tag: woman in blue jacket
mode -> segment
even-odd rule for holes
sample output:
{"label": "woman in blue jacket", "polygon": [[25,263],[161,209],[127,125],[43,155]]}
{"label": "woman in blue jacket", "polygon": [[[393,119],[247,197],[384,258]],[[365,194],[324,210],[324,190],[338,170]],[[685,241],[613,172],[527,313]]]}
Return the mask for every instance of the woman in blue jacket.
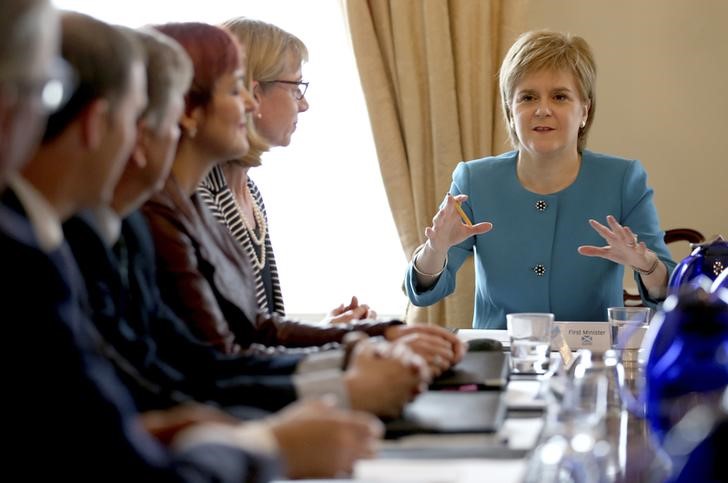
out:
{"label": "woman in blue jacket", "polygon": [[622,305],[623,266],[632,267],[644,303],[654,305],[664,297],[668,277],[675,265],[665,245],[643,166],[638,161],[585,151],[586,138],[594,117],[596,68],[591,50],[581,37],[547,31],[534,31],[523,34],[508,51],[499,72],[502,107],[514,151],[497,156],[461,163],[455,169],[450,192],[425,233],[428,241],[415,252],[405,280],[410,301],[421,306],[433,304],[454,291],[456,272],[471,253],[476,267],[476,297],[473,324],[474,328],[505,328],[506,312],[553,312],[558,320],[606,320],[606,307]]}

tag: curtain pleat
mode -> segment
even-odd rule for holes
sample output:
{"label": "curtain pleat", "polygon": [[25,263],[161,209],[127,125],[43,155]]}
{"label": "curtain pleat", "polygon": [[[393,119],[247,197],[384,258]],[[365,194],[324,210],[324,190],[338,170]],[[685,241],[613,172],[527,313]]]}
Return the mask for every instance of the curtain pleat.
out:
{"label": "curtain pleat", "polygon": [[[415,249],[425,241],[424,233],[450,186],[452,172],[458,162],[487,156],[502,148],[506,137],[500,120],[497,85],[497,71],[502,54],[503,18],[511,7],[505,8],[499,0],[346,0],[347,16],[355,54],[369,114],[385,189],[405,254],[410,257]],[[474,269],[467,261],[458,274],[456,292],[437,304],[426,308],[410,306],[406,320],[456,327],[470,327],[472,319],[474,292]]]}

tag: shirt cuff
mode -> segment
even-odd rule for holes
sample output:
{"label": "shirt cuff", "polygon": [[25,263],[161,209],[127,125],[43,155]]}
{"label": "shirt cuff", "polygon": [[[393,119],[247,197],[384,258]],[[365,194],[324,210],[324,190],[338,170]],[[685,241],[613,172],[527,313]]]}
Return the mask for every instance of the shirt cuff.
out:
{"label": "shirt cuff", "polygon": [[324,396],[332,397],[337,408],[350,409],[350,401],[344,381],[342,370],[325,370],[302,374],[297,374],[293,376],[293,383],[299,399],[305,399],[320,398]]}
{"label": "shirt cuff", "polygon": [[195,446],[205,444],[219,444],[237,448],[252,453],[273,457],[278,455],[279,449],[277,441],[271,429],[264,422],[249,422],[235,426],[213,423],[198,424],[182,431],[173,439],[172,450],[180,452]]}
{"label": "shirt cuff", "polygon": [[444,272],[447,267],[448,261],[448,257],[446,253],[446,255],[444,263],[442,268],[438,272],[431,274],[426,273],[422,272],[418,269],[416,264],[417,262],[417,258],[421,251],[424,249],[425,245],[423,244],[418,247],[413,254],[411,262],[413,270],[418,274],[422,276],[434,278],[438,277]]}
{"label": "shirt cuff", "polygon": [[331,350],[323,352],[313,353],[305,357],[298,365],[296,370],[296,374],[307,374],[313,372],[336,369],[342,368],[344,363],[345,355],[344,351],[340,350]]}

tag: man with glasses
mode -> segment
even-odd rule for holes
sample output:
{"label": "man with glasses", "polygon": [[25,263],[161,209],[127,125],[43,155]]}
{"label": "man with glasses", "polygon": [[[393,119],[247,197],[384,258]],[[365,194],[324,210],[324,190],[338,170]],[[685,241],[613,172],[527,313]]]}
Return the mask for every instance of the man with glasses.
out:
{"label": "man with glasses", "polygon": [[63,99],[63,84],[58,74],[48,70],[51,65],[63,65],[56,62],[59,45],[58,14],[47,0],[1,0],[0,5],[0,190],[5,186],[8,175],[17,169],[26,159],[39,140],[47,115],[58,107]]}
{"label": "man with glasses", "polygon": [[[12,442],[6,471],[30,480],[115,481],[261,481],[276,468],[269,458],[255,455],[236,445],[189,436],[182,440],[173,437],[200,419],[226,422],[220,414],[209,409],[203,413],[159,413],[141,416],[102,352],[106,345],[83,314],[86,298],[84,286],[60,228],[60,221],[80,209],[110,198],[115,183],[135,142],[137,119],[146,102],[144,55],[134,40],[118,29],[81,14],[65,13],[61,21],[63,55],[78,73],[79,81],[68,102],[48,119],[42,142],[22,168],[22,175],[8,168],[2,177],[10,187],[3,192],[0,216],[0,316],[3,340],[10,342],[3,352],[8,440]],[[0,5],[0,32],[17,26],[19,34],[10,52],[20,52],[29,68],[21,69],[22,59],[6,62],[3,49],[3,120],[20,121],[9,141],[22,138],[22,148],[10,153],[2,143],[3,166],[17,165],[36,144],[45,109],[52,109],[51,101],[62,102],[62,96],[47,94],[55,88],[43,66],[50,65],[57,43],[58,19],[38,13],[50,8],[45,1],[5,0]],[[27,47],[36,39],[45,47],[29,54]],[[152,435],[179,446],[167,450]],[[17,110],[6,111],[6,104]],[[15,14],[15,22],[6,19]]]}

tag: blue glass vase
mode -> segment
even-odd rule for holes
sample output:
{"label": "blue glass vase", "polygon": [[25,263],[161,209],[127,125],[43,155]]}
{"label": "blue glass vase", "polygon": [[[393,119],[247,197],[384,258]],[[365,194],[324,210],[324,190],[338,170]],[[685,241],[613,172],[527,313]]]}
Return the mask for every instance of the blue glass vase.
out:
{"label": "blue glass vase", "polygon": [[670,295],[653,320],[653,339],[646,341],[649,353],[645,369],[646,417],[654,435],[661,444],[668,431],[693,407],[698,404],[707,403],[728,386],[728,297],[725,291],[711,294],[700,288],[695,288],[688,285],[682,289],[679,295]]}
{"label": "blue glass vase", "polygon": [[678,293],[680,287],[698,278],[708,278],[708,285],[720,275],[724,270],[728,269],[728,242],[722,236],[718,236],[713,241],[695,245],[693,250],[689,256],[679,262],[672,274],[668,283],[668,293],[674,294]]}

